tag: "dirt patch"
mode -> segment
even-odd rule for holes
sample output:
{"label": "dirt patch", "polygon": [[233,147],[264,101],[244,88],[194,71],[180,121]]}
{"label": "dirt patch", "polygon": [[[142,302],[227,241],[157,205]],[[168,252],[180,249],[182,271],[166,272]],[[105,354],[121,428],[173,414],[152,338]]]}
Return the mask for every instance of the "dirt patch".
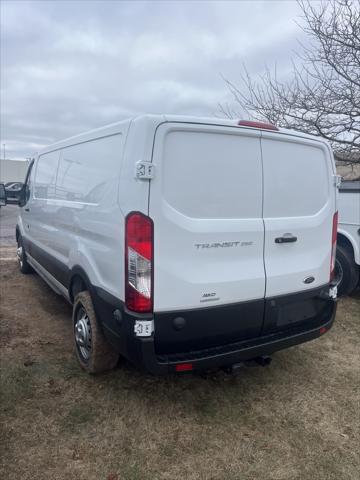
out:
{"label": "dirt patch", "polygon": [[5,255],[0,251],[0,256],[11,259],[2,261],[0,270],[1,318],[1,418],[2,425],[0,477],[8,480],[43,479],[75,480],[177,479],[232,480],[253,479],[300,480],[358,479],[360,468],[358,448],[360,444],[359,386],[360,382],[360,297],[340,300],[336,323],[332,330],[320,339],[276,354],[270,367],[245,369],[238,376],[229,376],[222,372],[157,378],[144,375],[123,361],[115,371],[105,375],[92,377],[80,371],[72,351],[71,324],[71,307],[53,292],[37,275],[22,276],[17,270],[13,251],[7,250]]}

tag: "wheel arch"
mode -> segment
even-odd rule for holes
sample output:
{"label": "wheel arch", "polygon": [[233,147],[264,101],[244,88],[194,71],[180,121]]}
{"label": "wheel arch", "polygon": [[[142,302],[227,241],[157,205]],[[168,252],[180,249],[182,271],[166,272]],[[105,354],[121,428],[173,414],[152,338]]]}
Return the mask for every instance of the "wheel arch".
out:
{"label": "wheel arch", "polygon": [[71,270],[69,279],[69,283],[68,292],[71,303],[73,303],[75,298],[76,294],[82,291],[88,290],[92,296],[92,292],[93,288],[88,276],[82,267],[75,265]]}
{"label": "wheel arch", "polygon": [[337,235],[337,245],[342,246],[342,247],[347,249],[351,254],[353,259],[355,259],[355,252],[354,247],[351,240],[349,239],[347,235],[340,231]]}
{"label": "wheel arch", "polygon": [[69,299],[72,305],[74,301],[77,294],[82,291],[88,291],[92,300],[97,321],[101,330],[103,331],[103,318],[100,311],[98,303],[98,298],[96,294],[96,290],[92,284],[87,274],[83,268],[79,265],[75,265],[71,270],[69,277],[68,290]]}

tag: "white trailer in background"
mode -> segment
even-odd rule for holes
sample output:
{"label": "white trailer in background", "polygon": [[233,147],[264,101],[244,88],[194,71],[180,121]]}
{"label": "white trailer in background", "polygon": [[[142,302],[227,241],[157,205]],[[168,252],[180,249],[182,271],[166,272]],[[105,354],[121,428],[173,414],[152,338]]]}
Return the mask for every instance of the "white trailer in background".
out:
{"label": "white trailer in background", "polygon": [[337,241],[336,274],[339,279],[338,290],[339,295],[346,295],[352,293],[359,283],[360,259],[360,181],[343,181],[340,188],[339,195],[339,219]]}

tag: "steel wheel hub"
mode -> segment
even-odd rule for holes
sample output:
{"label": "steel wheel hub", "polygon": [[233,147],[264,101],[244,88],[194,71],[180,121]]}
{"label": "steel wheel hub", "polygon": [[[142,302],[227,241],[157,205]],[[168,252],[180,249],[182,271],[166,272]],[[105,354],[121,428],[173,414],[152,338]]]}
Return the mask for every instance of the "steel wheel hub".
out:
{"label": "steel wheel hub", "polygon": [[82,356],[86,362],[90,358],[91,350],[91,342],[92,338],[91,327],[90,321],[86,312],[83,308],[80,308],[77,315],[77,320],[74,327],[75,333],[75,338],[76,344]]}

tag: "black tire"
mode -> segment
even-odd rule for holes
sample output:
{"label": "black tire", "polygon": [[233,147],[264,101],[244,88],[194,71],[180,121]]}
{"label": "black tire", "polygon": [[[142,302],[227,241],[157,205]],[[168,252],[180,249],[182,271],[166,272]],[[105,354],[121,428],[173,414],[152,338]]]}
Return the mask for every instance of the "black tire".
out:
{"label": "black tire", "polygon": [[337,248],[335,266],[335,278],[338,282],[338,296],[350,295],[355,289],[359,281],[359,267],[355,263],[354,258],[351,251],[342,245],[338,245]]}
{"label": "black tire", "polygon": [[19,236],[17,243],[18,244],[17,253],[17,257],[18,261],[19,269],[21,273],[26,274],[33,273],[33,270],[29,263],[28,264],[25,248],[24,248],[21,236]]}
{"label": "black tire", "polygon": [[97,320],[92,300],[89,291],[82,291],[77,294],[73,306],[73,327],[75,352],[78,360],[82,368],[87,372],[91,374],[100,373],[111,369],[115,367],[120,356],[114,351],[105,338]]}

